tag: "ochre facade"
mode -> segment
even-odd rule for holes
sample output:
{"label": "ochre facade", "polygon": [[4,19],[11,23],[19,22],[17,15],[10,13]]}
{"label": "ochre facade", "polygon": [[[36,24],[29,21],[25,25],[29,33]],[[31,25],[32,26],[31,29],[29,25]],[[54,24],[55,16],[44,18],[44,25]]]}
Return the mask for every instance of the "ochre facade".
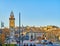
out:
{"label": "ochre facade", "polygon": [[9,20],[9,26],[10,28],[14,28],[15,26],[15,20],[13,12],[11,12]]}

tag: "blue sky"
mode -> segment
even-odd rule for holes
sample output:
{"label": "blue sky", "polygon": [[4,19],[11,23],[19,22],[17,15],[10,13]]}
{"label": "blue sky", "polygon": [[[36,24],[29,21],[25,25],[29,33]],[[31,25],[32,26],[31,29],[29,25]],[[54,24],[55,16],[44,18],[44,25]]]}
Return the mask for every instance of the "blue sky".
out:
{"label": "blue sky", "polygon": [[15,22],[17,23],[15,23],[17,27],[19,23],[18,20],[19,16],[18,18],[19,14],[20,11],[21,15],[21,26],[23,23],[24,26],[28,25],[31,26],[35,26],[33,25],[37,26],[41,26],[50,25],[55,25],[60,27],[60,0],[0,0],[0,22],[3,21],[5,25],[5,27],[8,27],[9,25],[9,20],[10,12],[13,11],[14,13],[14,14],[16,21]]}

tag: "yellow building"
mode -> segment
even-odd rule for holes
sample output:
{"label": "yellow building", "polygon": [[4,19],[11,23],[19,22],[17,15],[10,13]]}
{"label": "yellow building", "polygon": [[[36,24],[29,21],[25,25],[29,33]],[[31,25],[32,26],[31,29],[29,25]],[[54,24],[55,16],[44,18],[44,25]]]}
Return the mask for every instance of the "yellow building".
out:
{"label": "yellow building", "polygon": [[11,12],[9,20],[9,27],[11,28],[15,28],[15,20],[13,12]]}

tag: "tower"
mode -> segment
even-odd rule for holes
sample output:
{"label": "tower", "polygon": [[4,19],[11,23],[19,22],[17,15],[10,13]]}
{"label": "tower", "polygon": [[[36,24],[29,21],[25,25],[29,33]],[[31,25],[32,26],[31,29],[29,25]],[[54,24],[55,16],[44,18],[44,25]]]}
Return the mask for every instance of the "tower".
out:
{"label": "tower", "polygon": [[9,21],[9,28],[15,28],[15,20],[13,11],[11,11]]}
{"label": "tower", "polygon": [[15,20],[13,11],[11,11],[10,15],[9,22],[10,34],[10,43],[14,42],[15,40]]}

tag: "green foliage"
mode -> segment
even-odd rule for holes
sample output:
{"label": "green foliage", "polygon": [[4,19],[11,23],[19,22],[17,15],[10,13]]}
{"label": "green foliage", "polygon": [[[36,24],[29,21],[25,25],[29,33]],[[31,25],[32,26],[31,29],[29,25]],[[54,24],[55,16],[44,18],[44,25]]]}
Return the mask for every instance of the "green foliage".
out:
{"label": "green foliage", "polygon": [[2,44],[2,46],[7,46],[5,45],[10,46],[18,46],[15,44]]}

